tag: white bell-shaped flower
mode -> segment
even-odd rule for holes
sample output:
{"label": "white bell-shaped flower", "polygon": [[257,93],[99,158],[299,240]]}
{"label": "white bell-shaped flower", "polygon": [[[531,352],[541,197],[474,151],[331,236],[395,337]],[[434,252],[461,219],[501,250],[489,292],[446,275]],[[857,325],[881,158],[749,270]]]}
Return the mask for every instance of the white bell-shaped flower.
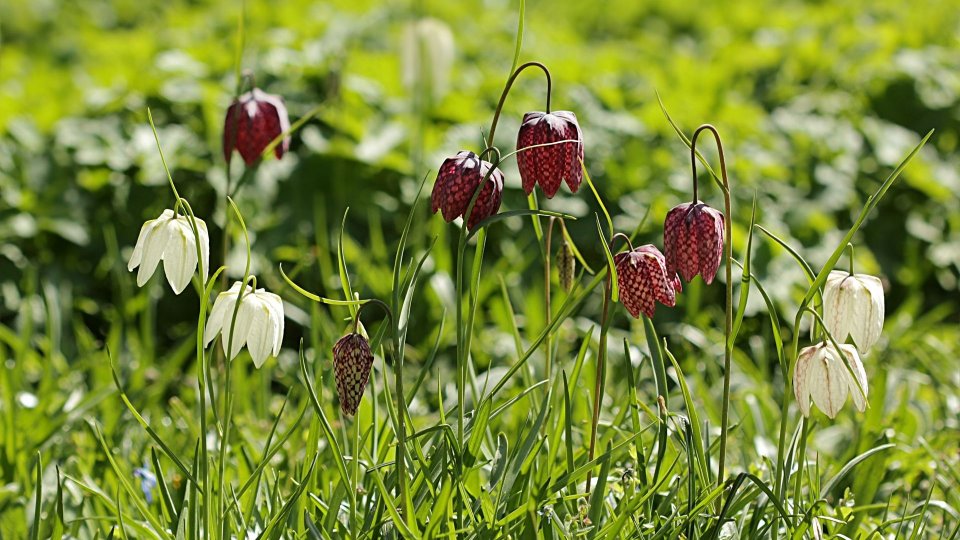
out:
{"label": "white bell-shaped flower", "polygon": [[794,375],[794,391],[800,410],[805,417],[809,417],[811,401],[829,417],[834,418],[845,402],[849,392],[858,411],[863,412],[866,407],[868,389],[866,375],[859,356],[855,347],[847,344],[840,345],[840,350],[852,369],[853,376],[836,349],[831,343],[826,341],[816,345],[802,349],[799,354]]}
{"label": "white bell-shaped flower", "polygon": [[[141,229],[132,255],[128,264],[128,270],[132,271],[139,266],[137,277],[137,286],[143,286],[155,272],[158,263],[162,260],[166,277],[175,294],[179,294],[186,288],[197,268],[197,243],[189,217],[176,215],[172,210],[167,209],[156,219],[145,222]],[[207,227],[204,221],[197,217],[196,222],[202,260],[203,279],[204,283],[209,273],[209,240]]]}
{"label": "white bell-shaped flower", "polygon": [[234,326],[232,343],[230,343],[230,328],[233,321],[234,310],[241,290],[241,283],[236,281],[229,290],[219,294],[215,301],[204,332],[205,347],[220,333],[223,351],[231,350],[226,355],[232,360],[246,345],[256,367],[260,368],[269,356],[275,356],[280,352],[284,330],[284,317],[283,304],[280,297],[261,288],[254,291],[250,286],[245,286]]}
{"label": "white bell-shaped flower", "polygon": [[861,354],[865,354],[879,338],[882,330],[884,318],[884,297],[882,283],[877,277],[834,270],[829,274],[824,290],[824,324],[834,339],[841,343],[849,336],[853,340]]}

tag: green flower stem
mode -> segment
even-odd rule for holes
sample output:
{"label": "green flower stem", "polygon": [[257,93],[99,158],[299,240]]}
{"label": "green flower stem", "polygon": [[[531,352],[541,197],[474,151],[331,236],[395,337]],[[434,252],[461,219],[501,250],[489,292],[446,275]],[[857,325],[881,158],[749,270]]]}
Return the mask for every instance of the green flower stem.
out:
{"label": "green flower stem", "polygon": [[730,190],[721,138],[715,127],[709,124],[704,124],[697,128],[691,139],[691,161],[693,174],[694,198],[695,203],[697,199],[696,151],[696,142],[700,133],[706,130],[713,135],[717,146],[720,162],[725,214],[724,220],[725,234],[724,252],[726,281],[725,286],[725,316],[724,333],[725,337],[724,356],[724,376],[721,418],[721,436],[719,452],[719,461],[717,481],[718,485],[723,485],[724,479],[726,451],[728,431],[732,350],[733,345],[730,338],[733,326],[732,231],[731,223],[732,219]]}
{"label": "green flower stem", "polygon": [[[591,431],[588,455],[588,462],[593,461],[595,454],[596,438],[602,397],[604,390],[606,370],[607,342],[607,335],[610,324],[610,308],[612,293],[613,268],[608,268],[604,289],[596,373],[594,393],[593,412],[591,423]],[[609,251],[613,251],[617,239],[623,239],[632,252],[633,246],[628,236],[617,232],[608,243]],[[586,486],[588,494],[591,490],[592,470],[588,471]]]}
{"label": "green flower stem", "polygon": [[846,248],[848,256],[848,273],[853,276],[854,273],[854,247],[852,243],[847,243]]}
{"label": "green flower stem", "polygon": [[549,71],[544,64],[537,62],[528,62],[519,66],[508,79],[497,105],[488,136],[488,146],[493,146],[494,142],[494,137],[501,113],[506,99],[513,84],[522,71],[530,67],[536,67],[542,70],[545,75],[547,84],[546,113],[550,113],[551,109],[552,79]]}
{"label": "green flower stem", "polygon": [[[544,286],[545,328],[550,328],[552,315],[551,312],[551,266],[552,232],[556,217],[549,217],[548,224],[544,240]],[[548,333],[545,342],[545,378],[549,381],[551,377],[552,351],[552,333]]]}

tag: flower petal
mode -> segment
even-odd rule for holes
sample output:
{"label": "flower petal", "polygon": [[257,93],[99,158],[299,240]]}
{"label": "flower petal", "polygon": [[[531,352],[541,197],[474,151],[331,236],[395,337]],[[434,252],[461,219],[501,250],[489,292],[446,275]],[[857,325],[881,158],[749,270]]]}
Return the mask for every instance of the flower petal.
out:
{"label": "flower petal", "polygon": [[816,347],[806,347],[800,351],[796,365],[794,375],[794,393],[800,410],[804,417],[809,417],[811,399],[809,381],[812,366],[811,362],[812,358],[816,353]]}
{"label": "flower petal", "polygon": [[155,225],[145,238],[140,265],[137,276],[137,284],[142,287],[148,281],[155,271],[158,264],[163,257],[164,252],[169,236],[169,230],[168,225],[170,220],[164,217],[160,217],[157,221]]}
{"label": "flower petal", "polygon": [[849,274],[845,272],[831,271],[825,284],[823,297],[824,307],[824,324],[827,330],[834,339],[840,343],[844,342],[850,333],[850,315],[848,311],[848,299],[843,287]]}
{"label": "flower petal", "polygon": [[240,282],[235,282],[231,288],[227,291],[220,293],[215,300],[210,314],[208,317],[204,333],[204,347],[208,346],[210,343],[222,329],[225,317],[228,312],[232,315],[233,309],[240,287]]}
{"label": "flower petal", "polygon": [[174,292],[179,295],[190,282],[193,275],[196,270],[197,260],[196,244],[192,229],[187,224],[185,219],[178,219],[170,222],[167,246],[164,251],[164,272],[169,283]]}
{"label": "flower petal", "polygon": [[270,355],[277,326],[271,321],[270,308],[265,301],[260,298],[260,294],[246,296],[241,307],[244,319],[250,321],[249,329],[247,333],[246,344],[255,366],[259,369]]}
{"label": "flower petal", "polygon": [[[224,351],[230,351],[226,354],[230,360],[234,359],[247,342],[249,332],[252,325],[251,314],[248,310],[244,309],[244,305],[249,302],[251,293],[247,287],[247,292],[239,296],[240,308],[236,309],[233,305],[224,315],[223,322],[223,327],[221,333],[221,341]],[[235,321],[233,317],[234,310],[235,308],[237,313]]]}
{"label": "flower petal", "polygon": [[141,264],[143,255],[144,246],[148,237],[152,234],[158,223],[158,219],[153,219],[145,222],[141,228],[135,245],[134,250],[128,263],[128,271],[131,271]]}
{"label": "flower petal", "polygon": [[853,374],[851,378],[849,369],[847,372],[849,392],[858,411],[862,412],[866,409],[868,394],[868,386],[866,374],[863,365],[855,347],[848,345],[841,345],[841,349],[848,361]]}

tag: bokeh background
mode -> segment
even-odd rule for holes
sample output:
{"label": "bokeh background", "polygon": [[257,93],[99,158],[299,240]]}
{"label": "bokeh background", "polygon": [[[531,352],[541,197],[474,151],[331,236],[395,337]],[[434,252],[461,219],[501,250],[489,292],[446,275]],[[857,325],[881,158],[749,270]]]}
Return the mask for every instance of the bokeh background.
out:
{"label": "bokeh background", "polygon": [[[663,214],[690,195],[689,153],[661,111],[656,94],[686,134],[703,122],[715,124],[722,134],[733,188],[734,247],[741,260],[754,199],[759,222],[789,243],[819,270],[874,189],[931,128],[937,131],[855,238],[857,271],[882,276],[887,292],[887,344],[866,362],[872,389],[889,387],[889,406],[875,405],[864,420],[875,442],[892,423],[908,448],[922,435],[943,437],[937,447],[956,458],[960,339],[960,8],[954,0],[817,2],[759,0],[696,3],[626,0],[567,2],[529,0],[520,61],[541,60],[553,73],[553,107],[575,111],[584,130],[587,168],[618,229],[659,245]],[[141,224],[173,204],[145,112],[150,107],[179,191],[212,227],[212,263],[221,264],[226,174],[221,147],[223,116],[236,88],[239,2],[146,0],[3,0],[0,10],[0,356],[11,360],[4,405],[61,420],[26,441],[20,451],[76,443],[53,436],[85,415],[97,416],[120,441],[121,423],[104,352],[109,347],[139,401],[162,409],[189,381],[197,297],[190,291],[175,298],[158,279],[141,291],[125,266]],[[293,121],[321,107],[293,138],[291,153],[248,174],[236,198],[251,231],[255,274],[288,303],[287,351],[254,376],[279,395],[295,383],[295,348],[301,336],[319,369],[329,369],[329,348],[342,330],[346,311],[313,306],[280,280],[279,264],[305,288],[330,296],[340,294],[334,246],[346,208],[345,253],[356,288],[365,297],[387,298],[394,246],[423,177],[428,191],[441,160],[463,148],[479,150],[514,57],[518,4],[506,1],[247,1],[241,66],[254,72],[259,88],[284,97]],[[502,369],[514,355],[499,276],[510,293],[525,338],[542,329],[542,269],[529,219],[512,218],[492,229],[481,295],[485,308],[474,354],[480,368]],[[709,403],[720,378],[722,287],[687,286],[676,309],[658,309],[657,322],[689,372],[703,374],[702,400]],[[409,362],[422,362],[452,306],[452,229],[421,203],[411,239],[416,252],[438,237],[414,305]],[[777,410],[778,374],[761,297],[753,293],[736,354],[735,414],[748,425]],[[753,269],[789,322],[807,284],[791,256],[763,236],[755,236]],[[588,263],[603,267],[593,214],[599,208],[587,187],[540,204],[579,216],[568,228]],[[495,143],[512,150],[522,113],[544,108],[544,82],[532,69],[521,77],[506,104]],[[507,160],[504,209],[526,208],[514,160]],[[230,275],[242,275],[243,251],[236,236],[226,260]],[[441,335],[441,369],[453,358],[452,318]],[[599,295],[574,322],[580,332],[597,322]],[[720,192],[703,176],[700,197],[721,208]],[[825,430],[819,445],[843,452],[844,435]],[[428,383],[413,408],[427,414],[436,403]],[[618,309],[614,336],[639,332]],[[22,465],[7,447],[4,474],[10,479]],[[717,164],[710,142],[702,152]],[[268,408],[271,393],[256,397]]]}

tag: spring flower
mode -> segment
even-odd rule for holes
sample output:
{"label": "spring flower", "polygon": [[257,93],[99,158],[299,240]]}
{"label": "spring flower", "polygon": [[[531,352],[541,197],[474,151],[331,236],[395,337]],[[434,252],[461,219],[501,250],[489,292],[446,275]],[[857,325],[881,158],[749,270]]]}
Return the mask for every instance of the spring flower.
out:
{"label": "spring flower", "polygon": [[[867,379],[862,363],[855,347],[845,344],[840,345],[840,351],[846,359],[853,371],[853,377],[836,349],[831,343],[826,341],[816,345],[802,349],[799,354],[794,375],[794,390],[801,412],[805,417],[809,417],[811,401],[831,419],[835,417],[845,402],[849,392],[858,411],[862,412],[866,409],[867,387]],[[858,388],[857,382],[864,393]]]}
{"label": "spring flower", "polygon": [[[223,148],[225,160],[229,162],[231,154],[235,148],[240,154],[247,166],[254,165],[268,145],[277,137],[291,128],[286,109],[282,98],[261,91],[256,88],[252,90],[242,95],[229,106],[225,119],[223,137]],[[275,148],[274,153],[278,160],[289,150],[290,138],[286,137]]]}
{"label": "spring flower", "polygon": [[402,79],[406,87],[412,91],[418,91],[418,82],[423,81],[423,90],[435,101],[441,99],[446,93],[449,86],[449,79],[455,57],[454,35],[449,26],[443,22],[433,18],[424,18],[410,22],[405,28],[401,48]]}
{"label": "spring flower", "polygon": [[[172,210],[166,209],[158,218],[145,222],[140,231],[137,242],[128,264],[129,272],[138,267],[137,280],[138,286],[143,286],[155,272],[158,264],[162,259],[166,278],[175,294],[180,294],[190,282],[197,268],[197,244],[190,218],[185,216],[176,216]],[[196,224],[199,238],[204,283],[209,272],[209,240],[207,227],[204,221],[197,217]]]}
{"label": "spring flower", "polygon": [[853,339],[861,355],[865,354],[879,338],[882,330],[884,318],[884,297],[882,283],[877,277],[834,270],[830,272],[824,288],[824,325],[837,342],[845,342],[848,336]]}
{"label": "spring flower", "polygon": [[351,416],[355,415],[363,395],[365,387],[369,379],[374,358],[367,339],[360,334],[354,332],[344,336],[337,341],[333,349],[336,384],[342,412],[347,415]]}
{"label": "spring flower", "polygon": [[[569,111],[556,111],[551,113],[537,112],[529,112],[525,114],[518,135],[516,157],[524,191],[529,196],[538,182],[547,198],[553,198],[564,180],[572,192],[577,193],[583,177],[582,161],[584,155],[583,136],[575,114]],[[537,146],[565,140],[576,141],[545,146]],[[532,146],[536,147],[523,150]]]}
{"label": "spring flower", "polygon": [[[470,201],[480,182],[494,165],[481,159],[475,153],[468,151],[461,151],[456,156],[446,159],[441,166],[431,196],[431,207],[434,214],[440,210],[445,221],[449,223],[466,212]],[[495,167],[477,199],[467,222],[467,228],[471,229],[482,220],[497,213],[501,204],[503,185],[503,173]]]}
{"label": "spring flower", "polygon": [[719,268],[724,246],[724,217],[722,213],[697,200],[697,204],[683,203],[670,210],[665,218],[664,229],[664,252],[667,271],[672,274],[679,273],[688,283],[699,273],[707,284],[711,284]]}
{"label": "spring flower", "polygon": [[133,473],[134,477],[140,479],[141,489],[148,504],[152,504],[153,500],[152,490],[157,486],[157,477],[145,466],[143,467],[134,469]]}
{"label": "spring flower", "polygon": [[235,308],[241,288],[241,282],[235,282],[229,290],[219,294],[214,303],[204,333],[205,347],[220,333],[224,352],[230,347],[230,352],[226,355],[232,360],[245,345],[256,367],[260,368],[268,356],[275,356],[280,352],[284,330],[284,314],[282,301],[278,295],[266,292],[261,288],[254,291],[249,285],[244,287],[244,291],[236,317],[233,340],[231,345],[229,336]]}
{"label": "spring flower", "polygon": [[655,311],[655,300],[669,307],[675,306],[676,294],[682,290],[679,279],[675,273],[668,273],[662,254],[655,246],[648,244],[626,252],[619,253],[614,258],[617,272],[620,300],[634,318],[638,318],[641,312],[652,319]]}

